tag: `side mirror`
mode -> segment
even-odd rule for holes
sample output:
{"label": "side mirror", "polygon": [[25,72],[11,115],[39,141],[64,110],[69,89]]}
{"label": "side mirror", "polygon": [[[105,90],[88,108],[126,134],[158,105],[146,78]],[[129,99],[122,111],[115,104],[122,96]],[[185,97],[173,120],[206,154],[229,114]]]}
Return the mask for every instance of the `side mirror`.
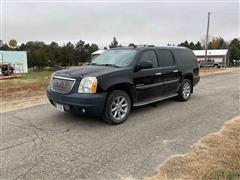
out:
{"label": "side mirror", "polygon": [[138,71],[142,69],[149,69],[153,67],[153,63],[150,61],[146,61],[142,62],[136,65],[136,71]]}

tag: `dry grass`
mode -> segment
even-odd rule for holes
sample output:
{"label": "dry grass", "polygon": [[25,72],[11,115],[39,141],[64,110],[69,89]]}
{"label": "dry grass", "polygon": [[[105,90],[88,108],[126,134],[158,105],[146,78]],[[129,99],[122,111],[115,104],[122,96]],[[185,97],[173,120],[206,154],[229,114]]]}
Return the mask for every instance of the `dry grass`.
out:
{"label": "dry grass", "polygon": [[206,68],[201,68],[200,71],[200,76],[203,77],[213,74],[216,74],[230,72],[239,71],[240,73],[240,68],[238,67],[222,68],[213,68],[210,67]]}
{"label": "dry grass", "polygon": [[0,82],[0,90],[1,98],[0,96],[1,106],[2,108],[0,112],[5,112],[35,105],[42,104],[47,102],[46,93],[46,89],[49,82],[52,71],[45,70],[43,71],[38,71],[30,72],[23,77],[14,79],[2,80]]}
{"label": "dry grass", "polygon": [[226,122],[221,130],[215,133],[210,134],[204,137],[191,147],[191,151],[187,154],[174,156],[165,161],[160,167],[160,169],[157,175],[152,177],[147,178],[147,180],[158,180],[181,179],[218,179],[224,179],[235,180],[240,179],[240,116],[230,121]]}

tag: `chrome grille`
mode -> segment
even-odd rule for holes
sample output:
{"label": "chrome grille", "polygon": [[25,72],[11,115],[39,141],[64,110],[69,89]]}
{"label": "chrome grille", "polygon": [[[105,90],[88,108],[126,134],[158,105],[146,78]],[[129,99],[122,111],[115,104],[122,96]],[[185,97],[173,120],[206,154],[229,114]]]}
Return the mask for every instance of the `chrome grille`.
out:
{"label": "chrome grille", "polygon": [[53,76],[51,83],[51,89],[56,92],[66,94],[70,92],[74,85],[76,80],[71,78],[67,78],[63,77]]}

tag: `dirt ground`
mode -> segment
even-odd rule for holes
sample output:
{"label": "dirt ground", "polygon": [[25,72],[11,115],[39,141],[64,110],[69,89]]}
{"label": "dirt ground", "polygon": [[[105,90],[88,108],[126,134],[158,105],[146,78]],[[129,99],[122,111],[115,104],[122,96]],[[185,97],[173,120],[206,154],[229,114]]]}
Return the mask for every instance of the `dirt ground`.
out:
{"label": "dirt ground", "polygon": [[238,67],[233,67],[231,68],[201,68],[200,71],[200,76],[203,77],[214,74],[224,73],[238,71],[240,72],[240,68]]}
{"label": "dirt ground", "polygon": [[0,89],[1,97],[1,112],[6,112],[15,110],[23,108],[31,107],[31,106],[43,104],[47,102],[46,91],[47,84],[46,86],[42,86],[35,84],[37,83],[33,83],[26,86],[14,88],[10,88]]}
{"label": "dirt ground", "polygon": [[23,94],[23,96],[12,99],[14,97],[13,95],[11,99],[1,98],[1,110],[0,112],[7,112],[30,107],[47,103],[48,101],[45,93],[37,91],[37,92],[34,93],[34,95],[28,96],[26,96],[25,92],[21,93]]}
{"label": "dirt ground", "polygon": [[19,109],[47,103],[46,90],[47,87],[49,83],[50,78],[48,74],[46,75],[48,76],[43,76],[31,78],[25,78],[27,79],[19,78],[14,79],[2,80],[0,82],[0,95],[1,93],[0,100],[1,100],[0,107],[0,112],[7,112]]}
{"label": "dirt ground", "polygon": [[159,171],[157,175],[146,179],[147,180],[151,180],[190,179],[198,179],[225,180],[239,180],[240,178],[240,119],[240,115],[230,121],[226,122],[221,130],[215,133],[210,134],[204,137],[191,147],[191,152],[181,155],[172,156],[160,165]]}
{"label": "dirt ground", "polygon": [[[20,78],[5,80],[1,80],[0,83],[0,91],[1,95],[0,99],[1,101],[0,112],[7,112],[19,109],[47,103],[46,90],[48,84],[50,79],[50,75],[48,71],[47,73],[46,73],[31,75],[30,74],[31,78],[27,79],[20,79]],[[200,76],[203,77],[213,74],[223,73],[235,71],[240,71],[240,69],[238,68],[219,68],[221,69],[213,68],[201,68],[200,72]]]}

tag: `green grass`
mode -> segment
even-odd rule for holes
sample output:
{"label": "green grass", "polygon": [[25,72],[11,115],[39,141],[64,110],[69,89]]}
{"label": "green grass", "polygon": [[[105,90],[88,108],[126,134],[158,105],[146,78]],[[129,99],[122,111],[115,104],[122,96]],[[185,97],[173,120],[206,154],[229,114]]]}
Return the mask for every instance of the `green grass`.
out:
{"label": "green grass", "polygon": [[28,73],[24,74],[24,76],[23,77],[11,79],[3,80],[0,81],[0,89],[7,89],[11,88],[12,89],[21,87],[25,87],[38,86],[43,88],[47,87],[48,84],[50,79],[51,75],[54,71],[50,70],[38,70],[36,71],[31,71]]}
{"label": "green grass", "polygon": [[30,71],[30,72],[26,74],[21,78],[20,79],[28,80],[29,79],[43,79],[50,78],[52,73],[55,71],[49,70],[38,70],[36,71]]}

